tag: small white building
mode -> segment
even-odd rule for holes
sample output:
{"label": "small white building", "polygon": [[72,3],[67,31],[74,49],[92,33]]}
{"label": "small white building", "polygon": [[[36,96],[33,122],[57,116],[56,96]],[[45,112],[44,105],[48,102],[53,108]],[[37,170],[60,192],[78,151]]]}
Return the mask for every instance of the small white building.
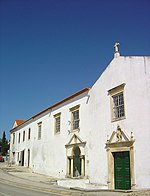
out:
{"label": "small white building", "polygon": [[[74,180],[74,185],[77,186],[77,182],[81,179],[85,182],[89,182],[93,184],[97,184],[106,189],[121,189],[125,190],[130,189],[150,188],[150,150],[149,146],[150,136],[150,57],[140,56],[121,56],[118,50],[118,46],[116,43],[115,48],[114,58],[99,78],[91,88],[86,88],[55,104],[33,116],[29,119],[25,121],[16,121],[11,131],[11,135],[10,156],[11,160],[14,164],[29,167],[35,172],[55,177],[61,179],[65,179],[65,185],[72,179]],[[64,183],[60,181],[60,185]]]}

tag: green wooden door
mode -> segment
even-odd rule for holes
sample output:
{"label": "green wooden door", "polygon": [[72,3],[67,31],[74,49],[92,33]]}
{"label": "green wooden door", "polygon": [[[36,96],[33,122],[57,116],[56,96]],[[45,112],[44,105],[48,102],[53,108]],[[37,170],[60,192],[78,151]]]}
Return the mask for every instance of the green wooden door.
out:
{"label": "green wooden door", "polygon": [[76,177],[80,176],[81,174],[81,165],[80,152],[81,154],[79,147],[77,146],[74,150],[73,165],[73,176]]}
{"label": "green wooden door", "polygon": [[131,189],[131,185],[130,168],[130,159],[129,152],[117,152],[113,154],[114,156],[114,171],[115,185],[115,189],[129,190]]}
{"label": "green wooden door", "polygon": [[80,176],[81,174],[81,161],[79,156],[75,156],[73,160],[73,176],[76,177]]}

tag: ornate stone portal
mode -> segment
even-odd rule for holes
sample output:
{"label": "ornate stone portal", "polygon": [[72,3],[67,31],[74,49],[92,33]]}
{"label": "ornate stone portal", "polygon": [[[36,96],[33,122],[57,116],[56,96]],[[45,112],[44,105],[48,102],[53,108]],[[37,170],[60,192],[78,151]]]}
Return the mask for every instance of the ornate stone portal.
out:
{"label": "ornate stone portal", "polygon": [[75,178],[84,178],[85,174],[85,148],[86,142],[83,142],[75,133],[67,144],[65,145],[66,149],[67,163],[67,170],[66,177]]}
{"label": "ornate stone portal", "polygon": [[133,137],[133,133],[131,131],[131,136],[129,137],[126,132],[122,130],[118,124],[116,131],[113,131],[109,139],[109,136],[107,136],[106,148],[107,152],[108,166],[108,179],[107,184],[108,182],[108,188],[111,189],[115,189],[115,184],[114,167],[114,158],[113,154],[117,152],[129,152],[130,160],[130,167],[131,185],[131,189],[134,189],[135,185],[134,165],[134,143],[135,141]]}

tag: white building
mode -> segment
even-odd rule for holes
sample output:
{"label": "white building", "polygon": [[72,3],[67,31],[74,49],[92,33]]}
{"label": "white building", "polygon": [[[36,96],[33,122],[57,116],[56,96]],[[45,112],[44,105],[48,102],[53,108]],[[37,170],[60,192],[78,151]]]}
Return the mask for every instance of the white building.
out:
{"label": "white building", "polygon": [[[125,57],[120,55],[118,49],[118,45],[115,45],[115,49],[114,58],[96,82],[90,89],[86,88],[63,100],[48,108],[25,121],[16,121],[11,131],[11,144],[10,148],[11,156],[11,161],[15,164],[29,167],[35,172],[56,177],[60,179],[65,179],[65,184],[70,183],[72,178],[76,187],[77,183],[83,181],[101,185],[102,188],[115,189],[129,189],[150,188],[150,154],[149,150],[150,132],[150,57],[138,56]],[[63,180],[58,183],[63,185]]]}

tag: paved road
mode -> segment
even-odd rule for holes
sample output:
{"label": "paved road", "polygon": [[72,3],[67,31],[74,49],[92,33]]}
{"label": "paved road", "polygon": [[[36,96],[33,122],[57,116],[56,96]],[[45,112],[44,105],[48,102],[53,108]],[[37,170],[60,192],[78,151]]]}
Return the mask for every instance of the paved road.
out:
{"label": "paved road", "polygon": [[46,192],[41,190],[37,190],[34,188],[30,189],[32,188],[27,188],[15,185],[6,184],[4,181],[4,184],[1,180],[0,182],[0,196],[60,196],[59,194],[49,193],[51,192]]}
{"label": "paved road", "polygon": [[127,196],[127,194],[114,192],[81,192],[70,190],[62,190],[61,188],[59,192],[57,189],[56,193],[54,193],[52,192],[56,190],[50,189],[44,189],[41,187],[31,187],[29,182],[29,185],[22,184],[14,182],[14,183],[9,181],[9,182],[6,181],[2,179],[0,179],[0,196]]}
{"label": "paved road", "polygon": [[141,191],[130,193],[117,192],[103,191],[92,191],[88,192],[85,190],[72,190],[57,186],[50,183],[52,179],[49,177],[42,175],[37,174],[30,172],[27,168],[21,167],[11,166],[10,168],[7,164],[1,163],[0,164],[0,196],[63,196],[114,196],[150,196],[150,191]]}
{"label": "paved road", "polygon": [[39,188],[39,189],[35,187],[26,186],[14,183],[15,184],[9,183],[0,179],[0,196],[82,196],[80,195],[87,196],[125,196],[127,195],[123,193],[109,192],[99,192],[91,193],[93,192],[82,193],[74,192],[70,190],[71,191],[61,191],[61,194],[50,192],[53,190],[43,190]]}

